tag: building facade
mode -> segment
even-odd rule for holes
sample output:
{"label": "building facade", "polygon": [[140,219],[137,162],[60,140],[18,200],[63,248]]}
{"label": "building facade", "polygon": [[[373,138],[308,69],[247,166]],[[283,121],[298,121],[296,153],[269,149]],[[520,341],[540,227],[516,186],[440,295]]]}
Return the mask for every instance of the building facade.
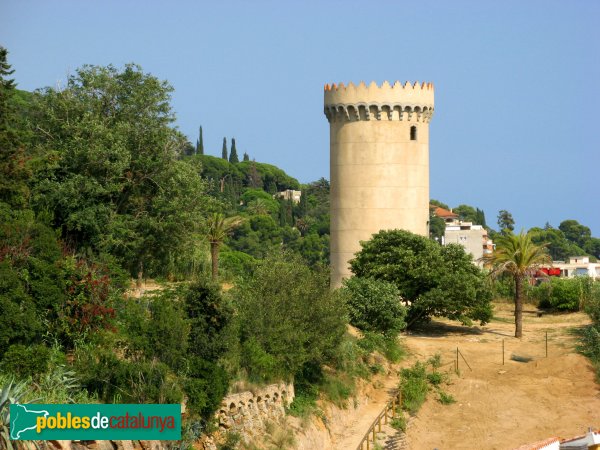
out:
{"label": "building facade", "polygon": [[483,268],[482,256],[492,254],[494,247],[493,241],[488,236],[487,230],[481,225],[476,225],[469,222],[464,222],[455,220],[446,224],[443,244],[447,245],[451,243],[458,244],[464,247],[466,252],[472,254],[473,262]]}
{"label": "building facade", "polygon": [[429,207],[429,124],[434,108],[434,89],[431,83],[384,83],[380,86],[373,82],[368,86],[362,82],[357,85],[325,85],[324,100],[324,111],[330,126],[331,227],[330,234],[331,284],[332,288],[340,287],[342,279],[352,276],[348,263],[361,248],[360,242],[368,240],[380,230],[404,229],[424,236],[428,235]]}

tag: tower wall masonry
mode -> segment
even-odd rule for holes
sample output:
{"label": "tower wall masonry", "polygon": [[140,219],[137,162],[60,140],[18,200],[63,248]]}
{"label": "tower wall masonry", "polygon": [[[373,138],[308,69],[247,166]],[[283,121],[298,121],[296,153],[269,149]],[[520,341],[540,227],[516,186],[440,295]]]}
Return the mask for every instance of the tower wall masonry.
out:
{"label": "tower wall masonry", "polygon": [[330,125],[331,229],[331,287],[340,287],[342,279],[351,277],[348,261],[361,249],[360,242],[369,240],[373,234],[385,229],[403,229],[422,235],[428,235],[429,207],[429,124],[434,108],[434,91],[432,83],[383,83],[380,87],[373,82],[368,86],[362,82],[358,85],[325,85],[324,111]]}

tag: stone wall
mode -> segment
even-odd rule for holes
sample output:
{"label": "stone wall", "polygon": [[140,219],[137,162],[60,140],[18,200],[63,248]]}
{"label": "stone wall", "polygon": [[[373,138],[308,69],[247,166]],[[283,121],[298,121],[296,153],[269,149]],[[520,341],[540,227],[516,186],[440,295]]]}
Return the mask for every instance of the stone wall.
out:
{"label": "stone wall", "polygon": [[293,384],[274,384],[258,389],[229,395],[224,398],[217,413],[219,428],[223,431],[235,431],[247,436],[251,436],[263,431],[265,424],[269,421],[277,421],[285,417],[285,409],[294,399],[294,389]]}

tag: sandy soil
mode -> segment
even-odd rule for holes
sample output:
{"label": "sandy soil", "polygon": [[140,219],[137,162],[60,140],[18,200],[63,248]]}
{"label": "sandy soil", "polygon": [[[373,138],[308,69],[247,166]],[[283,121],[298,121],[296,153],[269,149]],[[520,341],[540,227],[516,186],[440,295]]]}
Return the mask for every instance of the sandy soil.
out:
{"label": "sandy soil", "polygon": [[367,390],[368,402],[354,414],[345,424],[344,429],[338,429],[334,426],[331,427],[332,434],[333,448],[339,450],[356,449],[361,440],[375,419],[382,411],[393,395],[394,390],[398,387],[398,378],[395,373],[385,377],[376,377],[376,383],[377,389],[371,389]]}
{"label": "sandy soil", "polygon": [[[420,332],[407,336],[405,341],[411,354],[410,360],[424,360],[437,353],[441,353],[444,369],[450,372],[450,384],[442,388],[456,399],[456,403],[442,406],[432,394],[411,423],[407,433],[409,448],[414,450],[443,449],[510,449],[553,436],[570,437],[583,434],[589,426],[600,427],[600,386],[595,383],[594,373],[588,361],[574,351],[575,339],[571,331],[588,323],[587,317],[583,313],[550,315],[539,318],[534,314],[524,314],[524,338],[515,339],[511,304],[496,304],[495,319],[487,326],[470,329],[452,325],[448,322],[434,322]],[[459,376],[453,373],[457,346],[472,368],[468,368],[463,360],[459,359]],[[512,354],[533,358],[529,363],[518,362],[510,359]],[[548,332],[548,357],[545,357],[545,337]],[[502,364],[502,340],[505,344],[505,364]]]}

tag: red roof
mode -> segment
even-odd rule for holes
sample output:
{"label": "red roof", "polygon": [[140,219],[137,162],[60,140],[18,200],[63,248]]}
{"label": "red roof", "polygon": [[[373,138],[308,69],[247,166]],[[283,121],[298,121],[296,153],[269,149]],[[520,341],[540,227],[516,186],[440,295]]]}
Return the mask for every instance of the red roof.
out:
{"label": "red roof", "polygon": [[540,450],[554,443],[560,443],[560,438],[556,437],[552,437],[542,441],[539,441],[535,443],[523,445],[513,450]]}
{"label": "red roof", "polygon": [[442,218],[458,218],[458,214],[453,213],[453,212],[435,205],[430,205],[434,210],[433,212],[435,216]]}

